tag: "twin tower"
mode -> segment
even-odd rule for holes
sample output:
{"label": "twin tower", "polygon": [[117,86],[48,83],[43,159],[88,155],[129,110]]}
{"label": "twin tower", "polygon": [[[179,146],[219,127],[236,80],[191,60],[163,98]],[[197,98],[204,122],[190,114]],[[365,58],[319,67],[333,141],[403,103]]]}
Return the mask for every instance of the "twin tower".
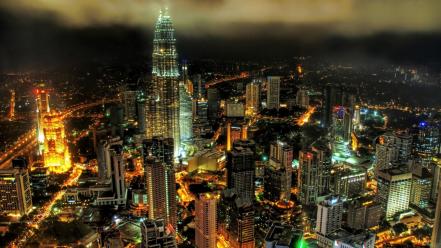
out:
{"label": "twin tower", "polygon": [[180,143],[179,108],[180,104],[179,99],[179,82],[180,78],[178,66],[177,57],[175,33],[171,19],[167,11],[163,12],[161,11],[156,23],[154,33],[152,61],[152,81],[150,86],[146,90],[147,95],[146,104],[146,125],[147,123],[146,134],[148,140],[154,137],[172,138],[174,145],[174,157],[178,157],[179,153]]}

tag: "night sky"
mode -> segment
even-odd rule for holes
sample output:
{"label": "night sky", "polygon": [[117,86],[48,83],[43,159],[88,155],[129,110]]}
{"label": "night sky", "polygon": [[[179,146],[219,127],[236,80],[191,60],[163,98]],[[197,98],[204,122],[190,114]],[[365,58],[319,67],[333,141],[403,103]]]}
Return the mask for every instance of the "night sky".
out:
{"label": "night sky", "polygon": [[366,0],[273,0],[183,0],[167,1],[117,0],[101,1],[79,0],[74,1],[56,0],[1,0],[0,5],[0,71],[16,71],[85,64],[89,62],[130,64],[145,61],[150,57],[153,26],[161,6],[168,6],[176,28],[180,58],[185,59],[212,58],[217,59],[250,60],[285,58],[302,55],[308,55],[354,61],[367,61],[375,63],[387,62],[424,64],[439,60],[441,56],[441,18],[439,11],[441,7],[441,0],[427,0],[423,1],[405,0],[374,1]]}

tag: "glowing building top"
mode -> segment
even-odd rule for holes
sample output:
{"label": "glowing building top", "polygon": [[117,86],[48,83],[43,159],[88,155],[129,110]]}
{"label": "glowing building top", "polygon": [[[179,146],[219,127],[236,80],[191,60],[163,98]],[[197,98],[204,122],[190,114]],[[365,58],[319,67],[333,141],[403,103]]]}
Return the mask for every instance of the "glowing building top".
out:
{"label": "glowing building top", "polygon": [[179,75],[177,60],[176,43],[175,34],[172,22],[167,10],[167,8],[164,13],[161,10],[155,26],[153,46],[153,53],[152,57],[153,61],[153,65],[152,72],[153,76],[166,77],[178,77]]}
{"label": "glowing building top", "polygon": [[179,77],[175,39],[174,30],[170,17],[166,10],[163,14],[161,11],[155,26],[152,59],[152,80],[151,84],[146,90],[146,94],[149,98],[146,101],[146,136],[149,140],[155,137],[170,138],[174,139],[174,157],[179,157],[180,139],[179,114]]}

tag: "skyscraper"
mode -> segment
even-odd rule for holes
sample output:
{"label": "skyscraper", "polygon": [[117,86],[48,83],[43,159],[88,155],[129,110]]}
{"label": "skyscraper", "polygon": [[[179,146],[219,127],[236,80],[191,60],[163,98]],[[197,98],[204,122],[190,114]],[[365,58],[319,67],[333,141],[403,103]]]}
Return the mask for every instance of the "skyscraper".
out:
{"label": "skyscraper", "polygon": [[288,144],[281,141],[277,141],[272,143],[270,147],[270,158],[269,162],[272,167],[276,170],[280,170],[280,174],[283,178],[276,180],[282,182],[281,189],[282,191],[280,196],[280,200],[289,201],[291,194],[292,168],[293,154],[293,150],[292,146],[288,145]]}
{"label": "skyscraper", "polygon": [[240,198],[244,199],[253,200],[255,192],[254,191],[254,182],[255,166],[254,155],[253,151],[249,148],[240,146],[233,146],[232,151],[228,152],[227,156],[228,188],[237,190]]}
{"label": "skyscraper", "polygon": [[30,181],[28,172],[26,167],[26,163],[16,163],[16,159],[13,162],[13,168],[5,169],[0,169],[0,214],[18,214],[22,216],[29,213],[32,209],[32,198]]}
{"label": "skyscraper", "polygon": [[220,235],[230,243],[230,247],[235,248],[255,248],[254,225],[254,213],[252,200],[247,199],[243,199],[238,196],[237,191],[233,189],[227,189],[222,192],[219,204],[218,219],[218,226]]}
{"label": "skyscraper", "polygon": [[297,92],[296,95],[296,105],[303,108],[308,108],[309,104],[309,96],[307,91],[305,87],[300,87]]}
{"label": "skyscraper", "polygon": [[280,77],[278,76],[269,76],[267,80],[267,109],[277,109],[278,111],[280,104]]}
{"label": "skyscraper", "polygon": [[246,115],[253,115],[258,113],[260,108],[260,84],[253,82],[246,85]]}
{"label": "skyscraper", "polygon": [[179,111],[180,121],[180,138],[181,142],[190,140],[193,136],[193,126],[192,105],[192,101],[191,92],[188,87],[191,83],[188,78],[187,69],[188,69],[185,63],[182,68],[183,72],[183,77],[179,84],[179,91],[180,107]]}
{"label": "skyscraper", "polygon": [[316,231],[320,234],[325,236],[331,233],[336,231],[341,228],[342,221],[343,207],[343,203],[341,199],[337,196],[330,196],[323,201],[318,204],[317,214],[317,218]]}
{"label": "skyscraper", "polygon": [[412,173],[396,168],[391,168],[378,171],[377,179],[378,183],[378,190],[377,199],[382,205],[383,210],[387,219],[393,218],[396,214],[400,213],[409,209],[409,205],[412,182]]}
{"label": "skyscraper", "polygon": [[176,230],[177,209],[176,196],[175,175],[173,166],[162,161],[156,157],[151,156],[144,159],[146,173],[147,191],[149,206],[149,218],[155,220],[163,218],[168,229]]}
{"label": "skyscraper", "polygon": [[329,179],[329,170],[330,159],[326,151],[316,149],[312,147],[312,149],[301,150],[299,153],[299,174],[298,185],[300,192],[300,200],[302,204],[309,205],[315,204],[317,197],[323,194],[328,189]]}
{"label": "skyscraper", "polygon": [[157,20],[154,33],[152,61],[152,81],[150,87],[146,88],[148,98],[146,101],[146,121],[147,125],[146,132],[146,137],[151,138],[155,136],[161,136],[165,138],[173,138],[174,144],[174,157],[179,156],[180,139],[179,116],[179,73],[177,59],[176,42],[173,25],[170,17],[166,10],[163,14],[161,11]]}
{"label": "skyscraper", "polygon": [[204,194],[200,194],[195,201],[195,210],[196,214],[195,219],[195,230],[196,248],[216,248],[217,226],[217,202],[218,198],[216,194],[210,193],[206,193]]}

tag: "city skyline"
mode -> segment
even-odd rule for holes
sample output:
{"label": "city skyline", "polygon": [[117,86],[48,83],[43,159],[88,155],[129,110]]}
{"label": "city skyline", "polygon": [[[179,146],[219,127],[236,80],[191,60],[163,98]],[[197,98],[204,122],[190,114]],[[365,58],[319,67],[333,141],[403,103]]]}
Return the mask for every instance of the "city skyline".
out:
{"label": "city skyline", "polygon": [[441,244],[441,59],[439,16],[435,10],[441,3],[434,0],[389,2],[350,0],[208,1],[192,0],[98,1],[7,0],[0,2],[0,45],[5,51],[0,57],[0,247],[183,248],[436,248]]}

